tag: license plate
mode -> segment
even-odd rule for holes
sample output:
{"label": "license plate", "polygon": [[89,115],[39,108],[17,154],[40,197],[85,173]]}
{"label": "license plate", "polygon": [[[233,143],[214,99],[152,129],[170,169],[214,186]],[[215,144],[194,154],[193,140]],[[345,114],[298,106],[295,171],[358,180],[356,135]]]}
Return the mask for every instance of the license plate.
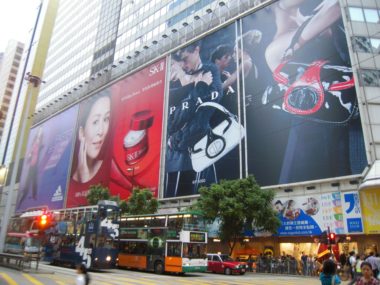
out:
{"label": "license plate", "polygon": [[245,272],[245,269],[242,269],[241,272]]}

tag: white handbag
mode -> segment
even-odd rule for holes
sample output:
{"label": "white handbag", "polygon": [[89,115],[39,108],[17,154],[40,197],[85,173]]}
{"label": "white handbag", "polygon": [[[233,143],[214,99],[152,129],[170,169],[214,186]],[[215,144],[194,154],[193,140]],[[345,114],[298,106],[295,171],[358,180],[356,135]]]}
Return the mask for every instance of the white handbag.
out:
{"label": "white handbag", "polygon": [[207,107],[212,107],[224,113],[226,117],[222,122],[212,129],[193,146],[190,150],[190,155],[193,169],[197,172],[200,172],[216,162],[234,148],[244,138],[246,133],[245,129],[238,121],[237,116],[228,111],[226,108],[219,104],[214,102],[207,102],[202,104],[196,109]]}

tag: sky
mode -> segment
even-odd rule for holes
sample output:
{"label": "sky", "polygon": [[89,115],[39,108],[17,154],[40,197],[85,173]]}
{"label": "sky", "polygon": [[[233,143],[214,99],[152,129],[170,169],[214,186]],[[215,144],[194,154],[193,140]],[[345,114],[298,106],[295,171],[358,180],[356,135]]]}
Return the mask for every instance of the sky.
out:
{"label": "sky", "polygon": [[14,39],[22,42],[26,44],[29,40],[29,33],[32,29],[34,25],[37,14],[37,8],[41,0],[0,0],[0,52],[4,52],[6,48],[7,44],[9,40]]}

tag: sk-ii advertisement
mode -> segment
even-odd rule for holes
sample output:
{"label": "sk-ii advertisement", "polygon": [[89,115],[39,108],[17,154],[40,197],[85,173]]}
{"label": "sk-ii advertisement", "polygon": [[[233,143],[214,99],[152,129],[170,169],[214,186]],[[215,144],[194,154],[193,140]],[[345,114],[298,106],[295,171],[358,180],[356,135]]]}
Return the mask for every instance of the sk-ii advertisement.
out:
{"label": "sk-ii advertisement", "polygon": [[237,116],[238,112],[238,96],[237,87],[238,74],[237,63],[238,59],[235,55],[236,25],[231,25],[171,54],[170,69],[169,97],[166,150],[164,198],[198,194],[199,187],[216,183],[221,179],[234,179],[239,178],[239,146],[245,136],[245,129]]}
{"label": "sk-ii advertisement", "polygon": [[338,234],[357,233],[362,233],[362,227],[360,206],[357,192],[348,192],[344,193],[338,192],[316,194],[315,195],[294,197],[290,199],[279,199],[274,202],[274,208],[278,213],[281,220],[281,225],[278,231],[279,236],[295,236],[318,235],[329,228],[331,232]]}
{"label": "sk-ii advertisement", "polygon": [[99,184],[109,187],[111,195],[117,195],[122,199],[128,198],[133,187],[150,188],[157,197],[160,155],[163,103],[166,64],[164,59],[141,70],[122,80],[84,101],[80,104],[77,127],[76,140],[71,171],[69,190],[66,207],[73,207],[87,205],[86,197],[90,186]]}
{"label": "sk-ii advertisement", "polygon": [[166,60],[163,59],[128,77],[111,87],[112,92],[116,97],[116,123],[113,141],[113,156],[111,168],[110,187],[112,195],[118,195],[122,198],[128,197],[131,192],[133,187],[150,188],[156,198],[158,194],[159,170],[161,151],[162,133],[163,103],[165,82]]}
{"label": "sk-ii advertisement", "polygon": [[76,105],[31,130],[30,133],[20,181],[20,188],[16,208],[18,212],[30,208],[44,205],[49,207],[49,209],[56,209],[63,208],[63,204],[66,191],[66,183],[69,165],[76,119],[78,110]]}
{"label": "sk-ii advertisement", "polygon": [[278,1],[242,19],[243,33],[242,65],[250,66],[244,73],[244,96],[246,116],[248,173],[253,174],[261,186],[283,184],[356,174],[361,173],[367,164],[354,81],[342,19],[339,1],[322,0],[310,1]]}

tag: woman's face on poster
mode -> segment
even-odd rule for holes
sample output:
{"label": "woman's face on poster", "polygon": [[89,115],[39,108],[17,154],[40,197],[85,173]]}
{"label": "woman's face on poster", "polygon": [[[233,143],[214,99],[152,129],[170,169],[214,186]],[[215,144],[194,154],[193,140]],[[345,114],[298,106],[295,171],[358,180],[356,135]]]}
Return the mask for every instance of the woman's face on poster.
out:
{"label": "woman's face on poster", "polygon": [[107,135],[109,130],[110,118],[110,113],[111,103],[109,97],[101,97],[95,101],[91,108],[89,115],[85,123],[83,133],[86,146],[86,153],[89,158],[93,159],[97,158],[102,148]]}

